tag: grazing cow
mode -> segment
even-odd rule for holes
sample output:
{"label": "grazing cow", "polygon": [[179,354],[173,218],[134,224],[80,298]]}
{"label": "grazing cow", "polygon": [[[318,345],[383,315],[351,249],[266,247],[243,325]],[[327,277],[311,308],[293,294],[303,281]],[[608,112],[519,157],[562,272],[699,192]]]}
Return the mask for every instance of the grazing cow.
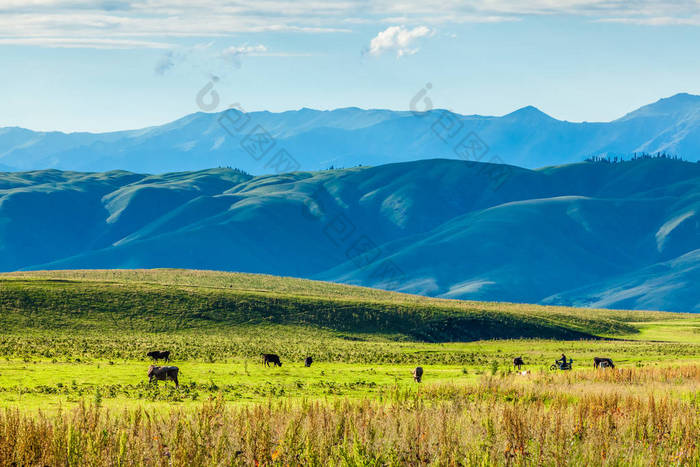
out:
{"label": "grazing cow", "polygon": [[169,362],[170,352],[171,351],[152,351],[148,353],[147,352],[147,356],[151,358],[156,362],[160,359],[164,360],[165,362]]}
{"label": "grazing cow", "polygon": [[156,381],[165,381],[170,380],[174,382],[176,387],[179,387],[178,376],[179,368],[174,366],[162,366],[151,365],[148,370],[149,384],[153,382],[154,378]]}
{"label": "grazing cow", "polygon": [[420,383],[422,379],[423,373],[423,368],[421,367],[416,367],[413,371],[413,373],[414,381]]}
{"label": "grazing cow", "polygon": [[524,365],[524,361],[523,361],[522,357],[515,357],[513,361],[514,368],[517,368],[518,371],[520,371],[522,366]]}
{"label": "grazing cow", "polygon": [[609,358],[599,357],[594,357],[594,368],[606,368],[608,367],[615,368],[613,361]]}
{"label": "grazing cow", "polygon": [[262,364],[269,367],[270,363],[272,363],[274,367],[275,366],[282,366],[282,364],[278,355],[274,354],[263,354],[265,353],[261,354],[262,358]]}
{"label": "grazing cow", "polygon": [[308,356],[310,357],[306,357],[305,362],[305,367],[310,367],[313,362],[313,361],[312,357]]}

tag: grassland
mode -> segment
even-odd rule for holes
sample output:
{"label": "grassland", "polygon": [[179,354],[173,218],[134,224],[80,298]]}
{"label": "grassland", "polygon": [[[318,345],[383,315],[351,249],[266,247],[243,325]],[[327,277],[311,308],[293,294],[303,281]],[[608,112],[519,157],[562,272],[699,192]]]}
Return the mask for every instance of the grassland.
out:
{"label": "grassland", "polygon": [[[700,316],[641,311],[598,310],[445,300],[273,276],[175,270],[144,271],[64,271],[0,274],[0,408],[0,465],[93,465],[107,459],[111,465],[150,464],[197,465],[331,463],[351,465],[428,464],[648,465],[696,465],[700,460],[700,391]],[[146,384],[146,351],[168,348],[181,372],[181,387]],[[575,371],[555,374],[547,368],[562,352],[574,360]],[[610,356],[618,365],[615,371],[592,371],[592,356]],[[284,364],[280,369],[260,365],[260,352],[278,352]],[[532,374],[520,376],[511,371],[512,358],[521,354]],[[410,371],[418,364],[425,368],[424,384],[414,384]],[[315,362],[310,369],[303,366],[303,359],[310,354]]]}

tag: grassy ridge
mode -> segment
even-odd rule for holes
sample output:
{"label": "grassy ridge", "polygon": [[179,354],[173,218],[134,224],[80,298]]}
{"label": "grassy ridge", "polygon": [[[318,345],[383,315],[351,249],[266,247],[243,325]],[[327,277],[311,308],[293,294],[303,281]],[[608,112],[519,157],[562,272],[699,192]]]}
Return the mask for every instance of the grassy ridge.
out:
{"label": "grassy ridge", "polygon": [[345,332],[430,342],[466,341],[486,339],[531,338],[573,339],[630,335],[638,330],[631,322],[680,319],[682,315],[653,312],[625,312],[499,303],[489,303],[436,299],[329,283],[263,275],[181,270],[109,270],[105,271],[60,271],[0,274],[0,325],[9,332],[21,330],[78,329],[84,332],[94,331],[123,330],[136,332],[225,331],[234,327],[265,324],[307,326]]}

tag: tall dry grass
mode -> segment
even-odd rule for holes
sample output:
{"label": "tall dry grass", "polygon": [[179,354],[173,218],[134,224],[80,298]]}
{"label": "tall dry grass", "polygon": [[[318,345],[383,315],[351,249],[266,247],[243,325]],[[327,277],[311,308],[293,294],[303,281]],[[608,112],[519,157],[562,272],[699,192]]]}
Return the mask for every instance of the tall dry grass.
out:
{"label": "tall dry grass", "polygon": [[[196,410],[145,411],[131,410],[115,413],[94,405],[81,404],[75,409],[51,415],[8,409],[0,414],[0,465],[178,465],[426,465],[700,465],[700,397],[697,391],[700,370],[697,366],[661,369],[639,369],[548,375],[485,377],[476,386],[424,385],[417,391],[395,389],[383,394],[381,400],[280,402],[248,406],[228,404],[221,399],[208,400]],[[651,385],[674,383],[674,396],[659,394],[658,389],[644,391],[633,385]],[[591,390],[574,397],[569,389],[581,381]]]}

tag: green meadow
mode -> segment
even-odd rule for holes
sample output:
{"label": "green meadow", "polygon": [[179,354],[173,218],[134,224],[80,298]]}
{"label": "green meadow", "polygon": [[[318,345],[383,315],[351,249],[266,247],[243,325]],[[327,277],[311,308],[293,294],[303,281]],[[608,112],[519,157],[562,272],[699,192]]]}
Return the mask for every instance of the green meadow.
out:
{"label": "green meadow", "polygon": [[[324,458],[343,465],[465,464],[620,465],[632,458],[637,465],[694,465],[700,455],[694,440],[700,431],[700,316],[646,311],[601,310],[436,299],[349,286],[261,275],[179,270],[29,272],[0,274],[0,465],[93,465],[109,458],[109,464],[205,465],[290,464],[324,465]],[[171,350],[171,364],[180,368],[180,388],[171,382],[147,383],[150,350]],[[574,360],[574,371],[550,371],[549,365],[563,353]],[[615,370],[593,370],[593,356],[612,357]],[[278,353],[282,367],[264,367],[260,353]],[[521,355],[530,374],[515,373],[511,361]],[[423,383],[414,383],[411,372],[417,365],[424,368]],[[616,441],[601,452],[598,440],[613,433]],[[182,434],[183,425],[214,431]],[[574,456],[560,451],[559,443],[569,443]],[[151,421],[146,426],[134,422],[144,415]],[[303,365],[307,355],[315,360],[309,369]],[[44,438],[53,439],[48,451]]]}
{"label": "green meadow", "polygon": [[[357,287],[261,275],[175,270],[145,271],[65,271],[0,274],[1,335],[0,340],[0,405],[49,410],[75,405],[81,400],[97,401],[106,406],[191,406],[217,394],[234,403],[260,402],[270,399],[382,398],[386,392],[398,389],[415,390],[411,372],[416,365],[425,368],[424,384],[474,384],[482,375],[506,375],[513,372],[512,358],[522,356],[531,372],[544,372],[562,352],[574,360],[574,371],[591,371],[593,356],[609,356],[620,368],[695,363],[700,357],[700,316],[664,313],[598,310],[433,299]],[[180,389],[176,391],[172,383],[147,384],[148,351],[160,349],[172,351],[172,364],[180,368]],[[259,356],[261,352],[280,354],[283,367],[264,367]],[[302,364],[307,355],[315,360],[309,369]]]}

